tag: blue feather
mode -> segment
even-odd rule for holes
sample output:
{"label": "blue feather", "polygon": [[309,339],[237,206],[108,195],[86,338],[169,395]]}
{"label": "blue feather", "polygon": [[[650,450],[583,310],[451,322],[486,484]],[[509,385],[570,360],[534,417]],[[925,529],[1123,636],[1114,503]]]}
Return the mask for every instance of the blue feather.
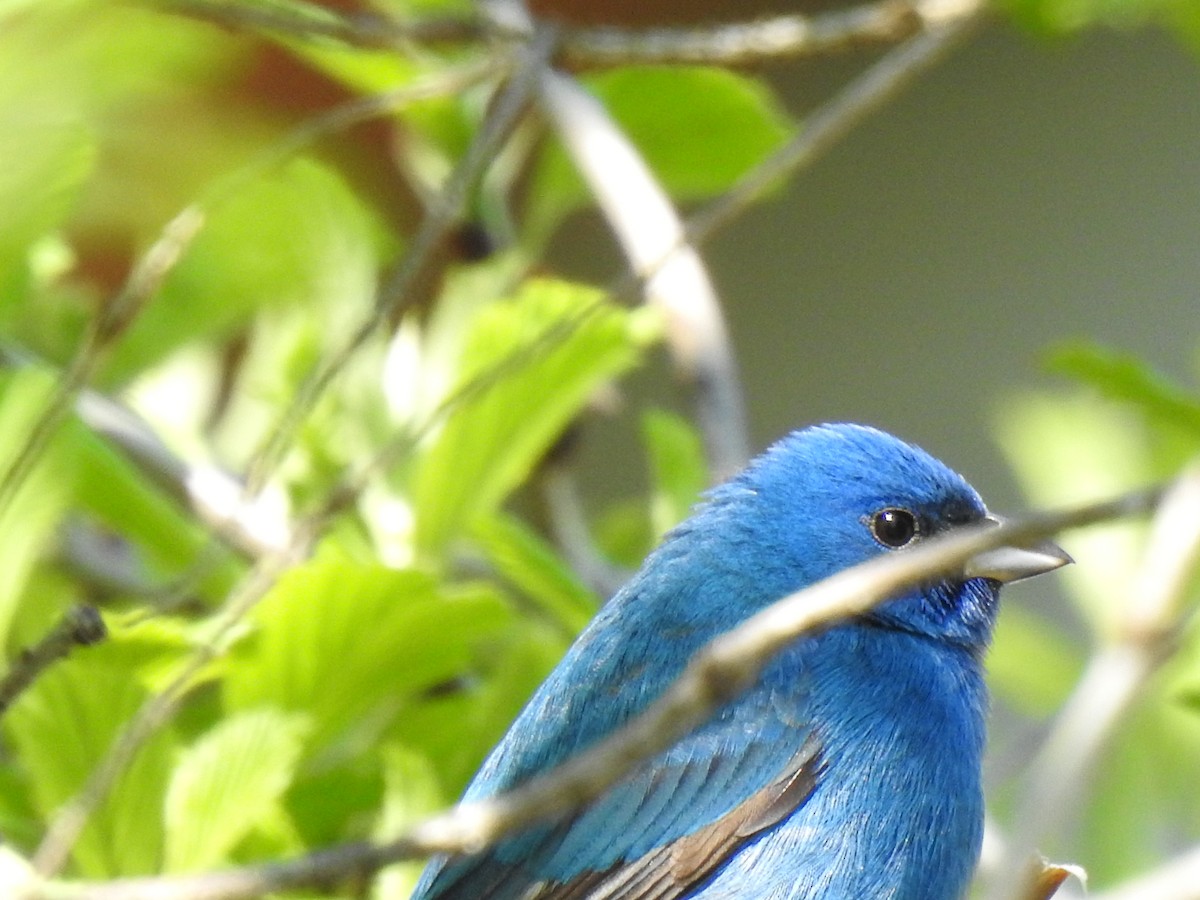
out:
{"label": "blue feather", "polygon": [[[957,900],[965,890],[980,850],[983,810],[980,774],[986,700],[981,662],[995,619],[999,582],[961,577],[911,591],[868,615],[801,639],[769,663],[755,685],[669,749],[640,765],[590,805],[562,819],[521,832],[478,854],[430,861],[414,899],[553,898],[844,900],[883,897],[899,900]],[[494,796],[580,752],[645,709],[706,643],[782,596],[892,549],[911,521],[916,541],[986,516],[985,504],[961,477],[922,451],[872,428],[829,424],[794,433],[767,450],[741,474],[718,488],[649,556],[636,576],[599,612],[534,696],[468,787],[466,801]],[[882,511],[898,511],[900,533],[880,533]]]}

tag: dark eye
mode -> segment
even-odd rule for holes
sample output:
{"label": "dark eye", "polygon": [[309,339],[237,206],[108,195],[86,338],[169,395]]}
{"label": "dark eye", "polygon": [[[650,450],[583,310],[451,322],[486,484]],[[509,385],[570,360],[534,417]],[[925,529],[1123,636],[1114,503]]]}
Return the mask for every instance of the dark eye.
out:
{"label": "dark eye", "polygon": [[872,534],[879,543],[891,548],[900,548],[911,542],[919,533],[918,522],[913,513],[903,508],[887,508],[877,512],[871,517],[869,525]]}

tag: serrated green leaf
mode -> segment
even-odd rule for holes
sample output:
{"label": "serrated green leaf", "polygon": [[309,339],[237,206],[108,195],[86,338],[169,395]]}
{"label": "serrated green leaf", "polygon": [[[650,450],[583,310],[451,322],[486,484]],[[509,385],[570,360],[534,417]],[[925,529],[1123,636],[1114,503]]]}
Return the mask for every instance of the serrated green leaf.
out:
{"label": "serrated green leaf", "polygon": [[198,871],[228,862],[231,851],[277,804],[292,780],[301,755],[306,719],[302,715],[266,709],[238,713],[226,718],[182,754],[167,791],[164,812],[166,842],[165,871],[172,872]]}
{"label": "serrated green leaf", "polygon": [[642,418],[642,433],[649,455],[653,487],[651,519],[656,534],[661,535],[686,518],[708,484],[709,478],[702,443],[695,429],[688,420],[677,414],[661,410],[648,410]]}
{"label": "serrated green leaf", "polygon": [[[677,200],[692,200],[714,195],[729,188],[738,178],[780,146],[795,127],[763,82],[719,68],[630,66],[590,76],[584,81],[635,145],[669,194]],[[529,217],[538,233],[548,230],[548,224],[586,202],[588,193],[560,144],[549,145],[536,171],[531,194],[535,205]]]}
{"label": "serrated green leaf", "polygon": [[525,703],[566,651],[569,641],[561,632],[535,622],[510,632],[507,640],[482,676],[460,685],[457,690],[441,692],[424,697],[408,706],[397,720],[389,736],[423,754],[434,766],[446,797],[458,796],[491,748],[498,742]]}
{"label": "serrated green leaf", "polygon": [[235,711],[271,706],[310,715],[313,729],[308,749],[316,751],[382,706],[391,709],[402,697],[459,675],[471,666],[477,643],[499,634],[511,621],[511,611],[496,594],[483,588],[442,589],[425,574],[323,557],[289,571],[255,610],[256,632],[234,651],[223,684],[227,706]]}
{"label": "serrated green leaf", "polygon": [[488,307],[475,319],[462,359],[459,386],[474,384],[480,386],[454,407],[440,434],[420,459],[415,490],[417,548],[428,557],[437,558],[451,539],[462,532],[477,517],[492,512],[512,489],[521,483],[590,396],[604,382],[634,365],[641,340],[635,315],[603,301],[600,292],[581,286],[546,279],[528,282],[514,299]]}
{"label": "serrated green leaf", "polygon": [[258,309],[296,305],[317,307],[332,318],[326,325],[359,317],[373,299],[381,237],[368,211],[335,173],[321,164],[303,158],[263,174],[208,211],[204,226],[166,280],[156,300],[147,306],[124,336],[105,374],[114,378],[139,370],[186,341],[223,336],[247,321]]}
{"label": "serrated green leaf", "polygon": [[543,540],[515,518],[500,515],[478,519],[472,530],[473,535],[480,543],[488,559],[497,570],[549,614],[570,635],[577,634],[599,608],[599,600]]}
{"label": "serrated green leaf", "polygon": [[[6,734],[26,774],[35,806],[46,820],[77,793],[132,717],[148,699],[148,694],[128,669],[97,663],[83,650],[45,672],[11,709],[3,720]],[[159,812],[171,767],[175,740],[169,727],[159,730],[139,751],[134,761],[90,819],[72,853],[75,871],[86,878],[103,878],[156,872],[160,866],[163,836]]]}
{"label": "serrated green leaf", "polygon": [[1062,345],[1051,352],[1047,365],[1050,370],[1073,378],[1096,389],[1110,399],[1129,403],[1165,424],[1187,429],[1200,438],[1200,394],[1181,387],[1133,355],[1088,343],[1075,342]]}

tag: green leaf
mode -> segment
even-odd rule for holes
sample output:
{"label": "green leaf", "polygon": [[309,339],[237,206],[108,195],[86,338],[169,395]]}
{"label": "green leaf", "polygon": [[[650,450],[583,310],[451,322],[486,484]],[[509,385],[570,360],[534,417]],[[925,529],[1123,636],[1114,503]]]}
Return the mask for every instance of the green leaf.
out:
{"label": "green leaf", "polygon": [[459,795],[490,749],[498,742],[529,698],[566,651],[569,640],[558,630],[532,622],[525,627],[512,630],[482,676],[460,684],[457,690],[441,692],[425,697],[408,707],[395,724],[390,736],[421,753],[435,766],[445,797]]}
{"label": "green leaf", "polygon": [[649,452],[651,471],[654,488],[652,499],[651,518],[656,534],[661,535],[687,517],[708,483],[708,472],[701,440],[690,422],[680,415],[662,410],[650,410],[645,413],[642,420],[643,439]]}
{"label": "green leaf", "polygon": [[[643,155],[651,170],[675,199],[685,201],[711,196],[728,189],[736,180],[780,146],[795,129],[792,122],[762,81],[717,68],[629,66],[588,77],[585,82]],[[549,145],[536,171],[531,194],[536,205],[530,216],[535,231],[588,201],[587,191],[562,147],[556,143]]]}
{"label": "green leaf", "polygon": [[988,657],[988,677],[995,693],[1016,710],[1028,716],[1045,717],[1053,713],[1067,697],[1083,671],[1084,660],[1077,643],[1053,623],[1021,606],[1004,603],[998,620],[993,647]]}
{"label": "green leaf", "polygon": [[576,635],[599,608],[599,600],[543,540],[515,518],[501,515],[477,519],[472,533],[482,546],[489,560],[501,574],[519,588],[560,624],[566,634]]}
{"label": "green leaf", "polygon": [[1054,34],[1079,30],[1086,27],[1099,25],[1127,29],[1155,23],[1176,29],[1185,40],[1194,35],[1190,29],[1195,27],[1196,9],[1193,0],[1004,0],[1003,6],[1023,25],[1038,32]]}
{"label": "green leaf", "polygon": [[[53,438],[5,509],[0,509],[0,569],[5,575],[0,581],[0,646],[7,645],[12,625],[29,579],[39,558],[47,552],[54,538],[54,532],[68,503],[77,475],[61,440]],[[14,373],[0,372],[0,479],[6,475],[44,410],[54,390],[54,374],[41,369],[27,368]]]}
{"label": "green leaf", "polygon": [[[140,470],[111,445],[77,421],[68,422],[62,437],[71,455],[77,480],[76,499],[80,506],[98,522],[134,545],[142,553],[150,578],[173,578],[194,563],[210,544],[209,534],[176,499],[169,497]],[[220,597],[231,587],[241,568],[229,552],[219,549],[217,556],[213,556],[198,587],[205,596]]]}
{"label": "green leaf", "polygon": [[[383,811],[375,836],[378,841],[385,842],[391,840],[424,817],[433,814],[446,804],[448,798],[443,795],[435,769],[426,757],[403,745],[391,744],[383,749],[385,788]],[[423,860],[388,866],[379,873],[372,895],[373,900],[408,900],[424,866]]]}
{"label": "green leaf", "polygon": [[300,759],[306,718],[269,709],[237,713],[224,719],[180,756],[167,791],[164,814],[166,838],[165,870],[169,872],[197,871],[229,862],[229,854],[255,825],[277,807],[281,797],[291,782]]}
{"label": "green leaf", "polygon": [[512,619],[508,607],[495,593],[482,588],[442,589],[427,575],[332,558],[319,558],[287,572],[254,611],[255,633],[235,650],[223,682],[226,702],[233,711],[271,706],[310,715],[313,732],[307,749],[315,752],[356,725],[370,724],[370,713],[387,715],[401,698],[464,673],[473,664],[477,645],[506,629]]}
{"label": "green leaf", "polygon": [[95,155],[94,143],[88,132],[79,122],[46,120],[44,112],[32,113],[13,122],[16,112],[0,110],[0,179],[0,209],[7,211],[0,222],[0,313],[9,331],[25,332],[24,316],[37,315],[37,309],[22,302],[30,273],[29,253],[36,240],[60,224],[70,210],[93,166]]}
{"label": "green leaf", "polygon": [[[1154,472],[1144,428],[1134,415],[1092,396],[1028,396],[1011,399],[999,411],[997,429],[999,441],[1033,506],[1052,508],[1117,494],[1153,481]],[[1141,555],[1144,523],[1125,521],[1095,526],[1066,534],[1062,543],[1078,564],[1065,568],[1057,579],[1069,588],[1073,600],[1098,635],[1113,635],[1117,630],[1132,587],[1131,579]]]}
{"label": "green leaf", "polygon": [[417,550],[431,559],[440,556],[447,543],[480,516],[492,512],[526,477],[600,384],[631,367],[637,359],[642,319],[602,300],[601,293],[575,284],[537,279],[525,285],[515,299],[486,308],[474,321],[463,356],[458,384],[463,399],[454,407],[440,434],[420,459],[415,490]]}
{"label": "green leaf", "polygon": [[1195,801],[1196,758],[1200,757],[1200,718],[1163,695],[1163,679],[1153,679],[1143,698],[1117,731],[1090,784],[1095,788],[1083,812],[1083,829],[1074,851],[1087,863],[1091,883],[1101,888],[1162,863],[1163,834],[1194,842],[1200,835],[1200,810]]}
{"label": "green leaf", "polygon": [[158,360],[185,341],[226,336],[262,308],[302,305],[323,311],[328,328],[360,317],[374,296],[378,252],[383,241],[370,215],[341,179],[326,166],[300,158],[250,182],[210,210],[204,226],[166,280],[158,297],[142,311],[115,351],[109,377],[120,377]]}
{"label": "green leaf", "polygon": [[1186,429],[1200,437],[1200,394],[1183,388],[1132,355],[1088,343],[1075,342],[1060,346],[1051,353],[1048,364],[1051,371],[1066,375],[1093,387],[1111,399],[1129,403],[1163,423]]}
{"label": "green leaf", "polygon": [[[126,725],[149,697],[131,670],[95,658],[85,650],[51,668],[20,698],[3,720],[7,735],[28,778],[35,806],[46,820],[79,791]],[[156,872],[160,863],[163,839],[160,811],[171,764],[175,741],[170,728],[159,730],[144,746],[98,810],[90,818],[72,854],[78,874],[92,879]]]}

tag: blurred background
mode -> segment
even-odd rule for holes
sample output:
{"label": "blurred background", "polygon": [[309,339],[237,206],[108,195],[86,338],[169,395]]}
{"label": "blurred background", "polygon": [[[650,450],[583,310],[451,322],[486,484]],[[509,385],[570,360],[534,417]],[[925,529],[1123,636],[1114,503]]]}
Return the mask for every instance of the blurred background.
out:
{"label": "blurred background", "polygon": [[[0,11],[0,460],[13,460],[62,385],[65,411],[84,382],[138,410],[163,445],[146,459],[68,415],[0,509],[0,640],[11,664],[75,602],[97,605],[112,629],[109,642],[52,670],[0,721],[0,836],[31,856],[124,727],[206,640],[244,578],[277,549],[269,528],[259,542],[212,540],[213,521],[189,493],[192,475],[212,476],[234,513],[241,480],[306,381],[375,306],[377,290],[485,114],[496,72],[449,86],[430,102],[317,133],[318,116],[385,91],[438,78],[496,49],[474,38],[383,50],[268,29],[245,11],[328,24],[331,13],[368,32],[375,16],[463,18],[474,7],[454,0],[279,2],[9,0]],[[319,402],[309,401],[266,494],[264,522],[286,525],[326,503],[343,477],[385,446],[401,447],[328,522],[319,548],[239,612],[220,663],[182,691],[183,707],[58,860],[73,877],[190,871],[297,854],[335,841],[389,834],[448,802],[602,596],[554,530],[547,472],[562,462],[583,489],[577,524],[605,560],[633,566],[660,531],[684,514],[707,474],[687,419],[647,418],[649,406],[689,413],[669,362],[638,313],[616,308],[556,367],[498,374],[491,399],[438,406],[477,367],[529,349],[515,338],[580,309],[626,270],[607,225],[552,168],[557,145],[544,122],[533,122],[481,193],[404,294],[417,315],[383,315]],[[741,369],[753,450],[811,421],[868,421],[918,443],[962,472],[1001,513],[1089,499],[1172,475],[1200,446],[1200,14],[1195,0],[1011,0],[947,57],[705,247]],[[1080,566],[1011,590],[991,663],[997,708],[988,778],[992,808],[1010,835],[1030,759],[1090,657],[1123,642],[1143,533],[1129,526],[1064,537]],[[1041,849],[1090,867],[1101,887],[1149,868],[1200,839],[1200,651],[1192,628],[1084,779],[1085,791]],[[649,133],[661,110],[636,79],[589,82],[673,168],[663,180],[688,176],[688,150],[725,142],[746,169],[885,52],[876,47],[737,68],[742,80],[679,82],[705,114],[704,84],[718,86],[758,145],[709,120],[683,136]],[[637,26],[735,21],[833,4],[541,1],[534,13],[572,24]],[[211,217],[144,298],[121,286],[172,216],[199,201]],[[382,900],[405,897],[411,871],[353,893]],[[1071,380],[1047,364],[1062,342],[1083,340]],[[729,187],[728,172],[680,203],[686,212]],[[513,203],[515,226],[495,210],[525,189],[550,195]],[[1181,623],[1194,590],[1163,614]],[[529,271],[581,282],[535,282]]]}
{"label": "blurred background", "polygon": [[[1048,346],[1083,335],[1129,351],[1187,383],[1196,383],[1200,305],[1200,75],[1196,58],[1179,41],[1159,31],[1097,29],[1054,40],[995,23],[859,127],[832,152],[714,240],[705,256],[725,304],[741,365],[756,447],[815,419],[873,422],[923,444],[965,472],[996,509],[1016,510],[1023,502],[997,448],[993,431],[998,402],[1025,389],[1064,386],[1042,367]],[[863,60],[859,57],[773,65],[766,72],[789,109],[800,116],[827,97]],[[600,220],[581,215],[554,243],[555,258],[567,269],[603,280],[620,265]]]}

